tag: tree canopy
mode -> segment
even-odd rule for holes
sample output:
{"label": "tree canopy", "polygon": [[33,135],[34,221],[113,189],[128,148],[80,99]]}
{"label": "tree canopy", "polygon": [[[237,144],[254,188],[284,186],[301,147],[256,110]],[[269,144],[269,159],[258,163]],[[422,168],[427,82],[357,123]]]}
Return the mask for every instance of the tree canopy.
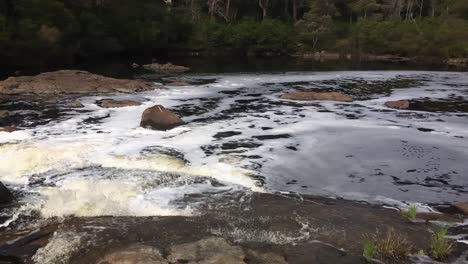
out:
{"label": "tree canopy", "polygon": [[131,0],[0,0],[0,58],[3,64],[45,64],[56,61],[60,62],[114,54],[162,54],[168,51],[189,51],[206,52],[211,54],[276,55],[325,50],[348,53],[360,52],[397,54],[407,56],[468,57],[468,1],[464,0]]}

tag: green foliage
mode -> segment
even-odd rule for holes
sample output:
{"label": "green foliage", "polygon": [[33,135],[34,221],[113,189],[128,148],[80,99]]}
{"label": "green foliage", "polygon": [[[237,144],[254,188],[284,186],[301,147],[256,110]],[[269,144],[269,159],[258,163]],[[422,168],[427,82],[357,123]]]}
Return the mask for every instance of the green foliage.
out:
{"label": "green foliage", "polygon": [[416,219],[417,213],[417,207],[415,205],[411,205],[408,209],[409,210],[403,213],[408,217],[408,218],[412,220]]}
{"label": "green foliage", "polygon": [[363,251],[363,255],[366,259],[370,260],[375,258],[377,254],[377,250],[376,246],[374,242],[369,240],[367,240],[364,242]]}
{"label": "green foliage", "polygon": [[431,256],[438,260],[445,260],[452,251],[453,249],[453,244],[448,240],[446,236],[447,234],[447,228],[445,227],[440,227],[435,233],[432,238],[431,243]]}
{"label": "green foliage", "polygon": [[[388,228],[386,233],[382,233],[377,230],[374,234],[368,235],[366,241],[364,245],[365,254],[367,248],[370,259],[370,253],[375,258],[382,260],[395,261],[406,259],[411,252],[412,254],[413,248],[403,236],[395,231],[393,228]],[[363,255],[367,257],[366,254]]]}

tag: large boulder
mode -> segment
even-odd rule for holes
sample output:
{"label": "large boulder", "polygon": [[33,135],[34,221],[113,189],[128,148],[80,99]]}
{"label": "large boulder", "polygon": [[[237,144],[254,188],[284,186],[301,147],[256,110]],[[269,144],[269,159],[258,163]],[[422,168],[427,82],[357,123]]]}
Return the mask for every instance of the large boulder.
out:
{"label": "large boulder", "polygon": [[116,79],[93,74],[85,71],[67,70],[60,70],[62,71],[48,72],[33,76],[12,77],[0,82],[0,95],[10,95],[41,94],[90,94],[111,93],[122,92],[126,93],[153,90],[161,87],[153,84],[153,83],[141,80]]}
{"label": "large boulder", "polygon": [[341,101],[342,102],[351,102],[353,101],[352,97],[349,96],[338,92],[320,92],[308,91],[304,91],[302,92],[292,92],[284,94],[280,96],[281,99],[298,100],[308,101],[319,100]]}
{"label": "large boulder", "polygon": [[157,63],[153,63],[151,64],[147,64],[142,66],[144,69],[149,70],[160,73],[178,73],[185,72],[190,70],[190,68],[184,66],[176,65],[170,64],[172,63],[162,64]]}
{"label": "large boulder", "polygon": [[133,245],[104,256],[97,264],[166,264],[168,263],[162,256],[161,252],[156,248],[151,246],[143,245]]}
{"label": "large boulder", "polygon": [[0,205],[7,204],[13,201],[14,198],[10,191],[0,182]]}
{"label": "large boulder", "polygon": [[175,114],[168,110],[164,107],[160,105],[156,105],[147,109],[143,112],[141,121],[140,126],[157,130],[161,130],[165,131],[184,124],[184,122]]}
{"label": "large boulder", "polygon": [[136,101],[128,100],[120,100],[106,99],[102,99],[104,100],[100,100],[96,103],[101,107],[106,108],[116,108],[132,106],[138,106],[142,104],[142,103]]}
{"label": "large boulder", "polygon": [[172,263],[211,263],[245,264],[245,255],[242,249],[238,246],[231,245],[222,238],[216,238],[208,238],[191,243],[189,243],[173,246],[169,251],[169,256],[166,258]]}
{"label": "large boulder", "polygon": [[387,107],[397,109],[408,109],[410,106],[410,101],[408,100],[399,100],[397,101],[388,101],[383,104]]}

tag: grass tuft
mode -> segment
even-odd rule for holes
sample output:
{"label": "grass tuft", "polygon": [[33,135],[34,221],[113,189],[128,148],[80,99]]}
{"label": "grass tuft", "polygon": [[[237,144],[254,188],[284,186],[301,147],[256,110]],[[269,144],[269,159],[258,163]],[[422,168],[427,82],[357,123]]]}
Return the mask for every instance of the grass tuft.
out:
{"label": "grass tuft", "polygon": [[447,228],[445,227],[441,227],[436,231],[432,237],[431,244],[431,256],[436,259],[439,260],[445,260],[453,250],[453,243],[449,241],[450,240],[446,237],[447,233]]}
{"label": "grass tuft", "polygon": [[364,257],[367,249],[369,254],[373,253],[373,257],[381,260],[387,260],[392,262],[405,259],[413,252],[413,248],[410,244],[402,235],[397,233],[393,228],[388,228],[386,233],[382,233],[377,231],[373,234],[367,237],[366,243],[364,245]]}
{"label": "grass tuft", "polygon": [[377,254],[377,250],[376,246],[374,242],[370,240],[366,240],[364,243],[363,251],[363,255],[366,259],[370,260],[375,258]]}
{"label": "grass tuft", "polygon": [[415,205],[411,205],[408,209],[408,210],[403,212],[403,214],[407,217],[412,220],[415,220],[417,216],[417,207]]}

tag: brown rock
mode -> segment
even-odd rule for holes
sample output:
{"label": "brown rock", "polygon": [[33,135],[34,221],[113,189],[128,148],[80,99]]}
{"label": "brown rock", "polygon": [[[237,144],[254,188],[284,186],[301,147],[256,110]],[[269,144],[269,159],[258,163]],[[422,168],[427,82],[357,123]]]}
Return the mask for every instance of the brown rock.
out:
{"label": "brown rock", "polygon": [[5,110],[0,110],[0,120],[8,118],[13,115],[13,113],[9,111]]}
{"label": "brown rock", "polygon": [[322,92],[306,91],[304,92],[292,92],[284,94],[280,96],[281,99],[298,100],[310,101],[315,100],[328,100],[333,101],[352,102],[353,100],[350,96],[337,92]]}
{"label": "brown rock", "polygon": [[18,130],[14,127],[8,126],[10,127],[0,127],[0,132],[8,132],[10,133],[15,131]]}
{"label": "brown rock", "polygon": [[142,104],[142,103],[130,100],[118,100],[108,99],[104,99],[97,102],[98,105],[104,108],[116,108],[132,106],[138,106]]}
{"label": "brown rock", "polygon": [[74,102],[68,102],[64,104],[64,107],[69,108],[83,108],[84,106],[81,102],[77,101],[72,101]]}
{"label": "brown rock", "polygon": [[427,221],[438,221],[443,222],[462,223],[463,221],[463,219],[447,214],[441,213],[422,212],[416,214],[416,219],[419,219]]}
{"label": "brown rock", "polygon": [[153,83],[140,80],[117,79],[93,74],[85,71],[65,70],[49,72],[33,76],[12,77],[0,82],[0,95],[14,95],[37,94],[97,94],[101,93],[132,92],[146,91],[163,87],[154,85]]}
{"label": "brown rock", "polygon": [[384,104],[386,107],[398,109],[408,109],[410,106],[410,101],[408,100],[399,100],[397,101],[389,101]]}
{"label": "brown rock", "polygon": [[132,246],[125,248],[105,256],[97,263],[100,264],[166,264],[168,263],[162,256],[160,252],[157,248],[151,246],[143,245],[132,245]]}
{"label": "brown rock", "polygon": [[248,250],[248,257],[253,260],[253,261],[249,263],[266,264],[288,264],[284,257],[274,253],[269,252],[267,253],[262,253],[256,252],[252,250]]}
{"label": "brown rock", "polygon": [[185,82],[173,82],[166,84],[166,86],[191,86],[192,84]]}
{"label": "brown rock", "polygon": [[150,70],[155,72],[166,73],[170,72],[175,73],[185,72],[190,70],[190,68],[183,66],[178,65],[174,65],[170,63],[164,64],[154,63],[152,64],[148,64],[141,66],[145,69]]}
{"label": "brown rock", "polygon": [[160,105],[156,105],[147,109],[143,112],[141,121],[140,126],[157,130],[169,130],[173,128],[184,124],[184,122],[175,114]]}
{"label": "brown rock", "polygon": [[209,238],[201,240],[192,243],[188,243],[174,246],[170,249],[170,253],[167,259],[172,263],[180,263],[207,264],[211,263],[222,264],[245,264],[244,260],[245,256],[244,252],[240,247],[231,245],[221,238]]}
{"label": "brown rock", "polygon": [[461,213],[463,213],[463,214],[468,216],[468,202],[459,202],[461,203],[457,203],[453,205],[452,206],[452,207]]}

